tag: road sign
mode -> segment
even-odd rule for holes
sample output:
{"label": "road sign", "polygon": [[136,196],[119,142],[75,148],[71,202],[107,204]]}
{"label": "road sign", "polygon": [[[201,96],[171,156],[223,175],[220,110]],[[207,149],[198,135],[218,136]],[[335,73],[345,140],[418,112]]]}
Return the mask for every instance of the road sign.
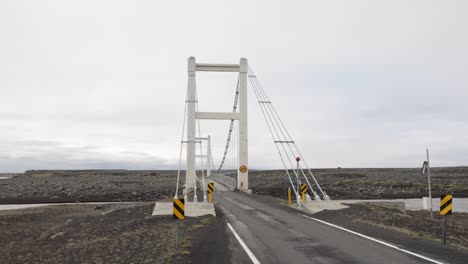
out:
{"label": "road sign", "polygon": [[426,171],[428,164],[428,162],[426,161],[424,161],[422,166],[421,170],[420,174],[421,172],[421,175],[424,175]]}
{"label": "road sign", "polygon": [[447,222],[447,215],[453,214],[452,213],[452,200],[453,196],[449,194],[445,194],[447,195],[441,195],[440,206],[440,214],[444,216],[443,231],[443,243],[445,246],[446,242]]}
{"label": "road sign", "polygon": [[208,188],[207,192],[209,193],[213,193],[214,191],[214,183],[213,182],[209,182],[208,184]]}
{"label": "road sign", "polygon": [[240,165],[239,171],[242,173],[246,173],[247,171],[247,166],[243,165],[241,167]]}
{"label": "road sign", "polygon": [[208,190],[207,188],[208,196],[208,202],[210,202],[211,204],[214,190],[214,184],[213,182],[209,182],[208,185]]}
{"label": "road sign", "polygon": [[302,200],[305,201],[305,195],[307,194],[308,188],[307,184],[306,183],[302,183],[300,188],[301,192]]}
{"label": "road sign", "polygon": [[184,220],[185,216],[185,203],[184,199],[173,198],[173,218],[176,219],[180,220]]}
{"label": "road sign", "polygon": [[440,206],[440,214],[443,215],[452,214],[452,200],[453,196],[449,194],[445,194],[447,195],[441,195]]}

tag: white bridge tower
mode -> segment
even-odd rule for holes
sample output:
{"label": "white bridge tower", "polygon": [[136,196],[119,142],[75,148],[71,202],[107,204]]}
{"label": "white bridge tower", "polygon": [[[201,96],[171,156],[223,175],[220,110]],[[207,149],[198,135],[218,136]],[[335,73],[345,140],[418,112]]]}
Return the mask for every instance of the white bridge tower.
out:
{"label": "white bridge tower", "polygon": [[[196,134],[196,119],[224,120],[238,120],[239,145],[238,149],[239,165],[237,179],[237,188],[246,191],[249,189],[248,182],[248,133],[247,110],[247,84],[248,64],[247,59],[241,58],[239,64],[216,64],[196,63],[195,56],[188,58],[188,75],[187,98],[187,155],[186,186],[188,191],[195,188],[196,180],[196,171],[195,166],[196,154],[195,150],[197,141]],[[196,71],[223,72],[236,72],[240,75],[238,77],[239,85],[239,103],[238,112],[197,112],[196,79]]]}

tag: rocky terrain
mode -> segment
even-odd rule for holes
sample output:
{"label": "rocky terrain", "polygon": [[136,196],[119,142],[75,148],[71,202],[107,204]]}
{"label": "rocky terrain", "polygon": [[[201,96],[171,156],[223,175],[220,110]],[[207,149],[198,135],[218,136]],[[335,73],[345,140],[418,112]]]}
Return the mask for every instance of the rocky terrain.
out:
{"label": "rocky terrain", "polygon": [[4,179],[0,180],[0,203],[25,203],[48,202],[74,202],[78,201],[83,202],[106,201],[154,201],[160,199],[166,199],[174,195],[176,183],[176,171],[138,171],[116,170],[51,170],[44,171],[38,170],[36,171],[27,171],[10,179]]}
{"label": "rocky terrain", "polygon": [[[427,177],[420,174],[420,169],[416,168],[400,169],[396,168],[362,169],[344,169],[314,169],[312,170],[323,190],[333,199],[381,199],[404,198],[419,198],[427,195]],[[444,168],[431,168],[431,172],[432,192],[434,197],[446,193],[450,193],[457,197],[468,197],[468,167],[448,167]],[[249,172],[249,184],[254,193],[287,199],[287,188],[291,186],[284,170],[273,170],[271,171],[253,171]]]}
{"label": "rocky terrain", "polygon": [[[70,202],[117,201],[152,201],[171,198],[175,190],[177,171],[146,171],[112,170],[38,170],[27,171],[23,174],[8,174],[11,179],[0,179],[0,203]],[[419,198],[427,195],[427,177],[420,175],[420,169],[344,169],[312,169],[322,187],[332,199],[381,199],[404,198]],[[451,193],[456,197],[468,197],[468,167],[450,167],[446,168],[431,168],[433,197],[444,193]],[[284,170],[272,170],[270,171],[249,171],[249,184],[254,193],[286,199],[287,195],[287,188],[291,186]],[[181,177],[182,185],[185,177]]]}
{"label": "rocky terrain", "polygon": [[151,217],[154,203],[142,205],[60,205],[18,210],[0,211],[0,235],[2,242],[0,249],[0,263],[191,263],[203,263],[203,256],[197,255],[192,255],[192,247],[199,248],[210,239],[211,233],[217,233],[222,239],[226,239],[225,234],[216,229],[215,218],[211,216],[188,218],[180,223],[181,233],[181,243],[179,249],[175,250],[175,220],[170,216]]}
{"label": "rocky terrain", "polygon": [[[226,248],[224,241],[228,238],[223,222],[210,217],[187,218],[182,227],[185,238],[177,252],[174,248],[174,221],[171,216],[163,217],[150,217],[154,203],[134,204],[121,203],[102,205],[59,205],[28,209],[0,211],[0,236],[3,242],[0,248],[1,263],[120,263],[222,263],[229,257],[232,249]],[[81,170],[38,170],[17,174],[1,174],[7,178],[0,179],[0,203],[17,203],[123,201],[153,201],[173,198],[176,181],[176,171]],[[354,230],[395,243],[418,243],[422,240],[433,242],[435,251],[440,249],[441,220],[437,213],[432,221],[426,211],[404,212],[393,209],[353,203],[350,208],[336,211],[323,211],[314,216]],[[324,190],[334,199],[419,198],[427,194],[426,177],[419,174],[419,169],[314,169],[313,171]],[[457,197],[468,197],[468,167],[452,167],[448,168],[432,168],[433,196],[450,192]],[[267,171],[250,171],[249,185],[254,193],[286,199],[289,181],[283,170]],[[448,241],[453,252],[463,259],[468,249],[468,216],[456,213],[449,217]],[[207,251],[206,243],[216,247],[216,251]],[[443,246],[437,254],[447,254]]]}

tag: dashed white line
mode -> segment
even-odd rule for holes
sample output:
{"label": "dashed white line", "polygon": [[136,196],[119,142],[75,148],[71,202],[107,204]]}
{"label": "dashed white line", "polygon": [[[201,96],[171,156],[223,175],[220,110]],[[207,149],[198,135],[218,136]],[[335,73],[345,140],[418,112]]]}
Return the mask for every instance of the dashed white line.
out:
{"label": "dashed white line", "polygon": [[411,255],[425,260],[433,263],[440,264],[444,264],[444,263],[424,256],[407,250],[401,248],[386,242],[370,237],[354,231],[326,222],[322,220],[305,215],[301,214],[302,216],[321,223],[331,226],[336,228],[367,239],[378,243]]}
{"label": "dashed white line", "polygon": [[231,225],[230,223],[227,223],[228,226],[240,244],[254,264],[260,264],[260,263],[253,253],[251,251],[240,237]]}

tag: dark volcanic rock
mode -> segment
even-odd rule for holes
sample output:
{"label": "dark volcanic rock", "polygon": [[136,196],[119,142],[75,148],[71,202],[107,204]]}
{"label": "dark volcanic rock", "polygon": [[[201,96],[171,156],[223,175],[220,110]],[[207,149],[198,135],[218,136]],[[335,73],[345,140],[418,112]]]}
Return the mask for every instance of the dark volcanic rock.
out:
{"label": "dark volcanic rock", "polygon": [[[423,196],[427,196],[427,177],[420,175],[420,168],[408,169],[342,169],[314,169],[312,170],[323,190],[333,199],[380,199],[403,198],[419,198]],[[431,168],[432,188],[434,198],[443,193],[451,193],[458,197],[468,197],[468,167],[449,167],[447,168]],[[287,189],[291,186],[285,171],[283,170],[273,170],[271,171],[251,171],[249,174],[249,184],[254,193],[287,199]]]}
{"label": "dark volcanic rock", "polygon": [[48,202],[75,202],[79,201],[83,202],[106,201],[154,201],[160,199],[166,199],[174,195],[176,183],[176,171],[138,171],[114,170],[31,170],[20,176],[9,179],[4,179],[0,181],[0,203],[25,203]]}

